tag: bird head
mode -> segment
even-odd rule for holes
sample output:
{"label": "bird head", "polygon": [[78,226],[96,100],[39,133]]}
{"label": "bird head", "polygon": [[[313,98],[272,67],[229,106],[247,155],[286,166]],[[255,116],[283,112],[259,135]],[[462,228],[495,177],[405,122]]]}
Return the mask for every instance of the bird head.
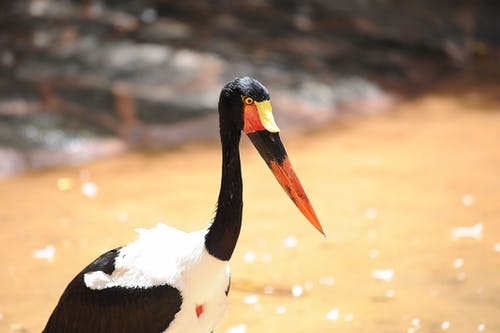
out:
{"label": "bird head", "polygon": [[258,80],[248,77],[241,77],[229,82],[222,90],[219,103],[221,130],[230,122],[231,127],[243,132],[247,135],[286,193],[311,224],[324,235],[323,229],[297,175],[294,171],[279,135],[280,130],[274,119],[268,90]]}

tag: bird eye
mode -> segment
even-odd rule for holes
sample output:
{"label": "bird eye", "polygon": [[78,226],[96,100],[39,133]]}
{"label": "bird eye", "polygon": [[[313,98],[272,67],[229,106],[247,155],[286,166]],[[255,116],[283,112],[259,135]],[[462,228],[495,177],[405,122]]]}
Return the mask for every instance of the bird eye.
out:
{"label": "bird eye", "polygon": [[253,104],[254,102],[253,98],[249,97],[243,97],[243,102],[248,105]]}

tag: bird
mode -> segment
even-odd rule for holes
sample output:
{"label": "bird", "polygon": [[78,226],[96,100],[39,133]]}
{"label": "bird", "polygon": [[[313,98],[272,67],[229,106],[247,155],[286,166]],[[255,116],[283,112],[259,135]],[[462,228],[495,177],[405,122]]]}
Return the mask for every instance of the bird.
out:
{"label": "bird", "polygon": [[279,135],[280,130],[274,120],[269,92],[263,84],[251,77],[238,77],[223,86],[218,103],[220,136],[222,148],[222,174],[215,215],[206,228],[192,232],[186,232],[161,224],[151,229],[138,229],[139,236],[137,240],[104,253],[77,274],[66,287],[41,333],[212,333],[221,321],[228,305],[228,295],[230,287],[230,272],[228,263],[232,256],[239,236],[242,220],[242,179],[239,146],[242,133],[247,135],[281,186],[305,217],[321,234],[325,234],[316,214],[291,164]]}

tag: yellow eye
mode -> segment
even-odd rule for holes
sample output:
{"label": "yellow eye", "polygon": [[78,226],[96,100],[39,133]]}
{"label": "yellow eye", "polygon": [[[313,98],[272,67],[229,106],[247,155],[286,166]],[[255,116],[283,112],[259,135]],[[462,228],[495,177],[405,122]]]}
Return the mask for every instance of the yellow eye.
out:
{"label": "yellow eye", "polygon": [[248,105],[253,104],[254,102],[254,100],[250,97],[243,97],[243,102]]}

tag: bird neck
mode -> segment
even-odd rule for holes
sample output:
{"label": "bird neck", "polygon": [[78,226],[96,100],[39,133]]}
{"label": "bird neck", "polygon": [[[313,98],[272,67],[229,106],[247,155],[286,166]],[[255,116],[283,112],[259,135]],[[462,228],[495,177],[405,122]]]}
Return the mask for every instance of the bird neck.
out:
{"label": "bird neck", "polygon": [[213,222],[209,228],[208,232],[205,238],[205,245],[209,253],[220,260],[229,260],[233,254],[239,235],[241,227],[243,202],[242,201],[242,186],[241,167],[239,149],[239,143],[241,135],[240,131],[235,131],[231,134],[226,133],[222,136],[223,131],[221,127],[222,155],[222,176],[220,189],[218,198],[216,214]]}

